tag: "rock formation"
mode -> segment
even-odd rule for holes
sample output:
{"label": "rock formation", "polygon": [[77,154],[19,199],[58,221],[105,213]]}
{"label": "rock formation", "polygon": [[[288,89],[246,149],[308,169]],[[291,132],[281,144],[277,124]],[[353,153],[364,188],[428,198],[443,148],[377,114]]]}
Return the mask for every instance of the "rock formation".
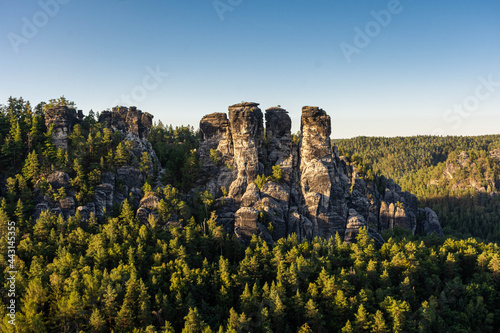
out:
{"label": "rock formation", "polygon": [[[384,242],[380,234],[383,230],[399,227],[423,234],[432,233],[443,235],[437,216],[430,208],[419,209],[417,198],[410,193],[401,191],[400,187],[391,180],[384,177],[369,179],[345,158],[339,155],[336,147],[330,145],[331,119],[320,107],[305,106],[302,110],[300,138],[291,136],[291,120],[286,110],[276,107],[268,108],[264,115],[257,103],[239,103],[229,107],[229,113],[215,113],[204,116],[200,123],[200,140],[198,155],[207,182],[198,189],[210,191],[215,196],[218,219],[227,231],[246,241],[257,234],[270,244],[281,238],[295,234],[299,240],[311,240],[317,236],[327,239],[337,234],[347,242],[354,242],[360,228],[365,227],[379,246]],[[93,214],[100,219],[117,204],[121,204],[127,198],[131,198],[138,207],[137,216],[143,223],[147,223],[151,214],[157,217],[159,198],[152,192],[143,199],[141,189],[147,177],[154,176],[140,171],[136,165],[126,165],[112,172],[104,172],[101,176],[101,183],[96,186],[94,198],[84,206],[77,206],[68,173],[57,171],[47,177],[47,181],[55,192],[64,187],[65,198],[55,195],[38,196],[35,218],[45,209],[69,217],[78,212],[85,221]],[[150,131],[153,116],[134,108],[119,107],[100,113],[99,122],[113,131],[121,131],[130,143],[137,161],[145,151],[153,160],[157,160],[154,150],[146,139]],[[84,115],[66,107],[56,107],[47,111],[46,124],[53,127],[54,140],[57,146],[67,150],[67,138],[75,124],[82,120]]]}
{"label": "rock formation", "polygon": [[130,133],[144,140],[148,136],[152,123],[153,116],[148,113],[144,113],[133,106],[129,108],[123,107],[115,107],[110,111],[102,111],[99,116],[99,122],[115,130],[119,130],[125,133]]}
{"label": "rock formation", "polygon": [[216,173],[218,177],[212,177],[207,184],[207,188],[219,198],[222,194],[222,189],[227,191],[237,175],[237,171],[234,165],[234,151],[230,123],[225,113],[214,113],[203,117],[200,123],[200,132],[199,155],[200,162],[203,164],[207,173],[212,175]]}
{"label": "rock formation", "polygon": [[348,177],[342,177],[341,170],[338,166],[332,151],[330,140],[331,128],[330,118],[325,111],[317,107],[304,107],[302,111],[301,126],[302,138],[300,148],[300,181],[304,207],[307,211],[307,216],[313,224],[313,234],[328,238],[338,233],[343,237],[348,217],[348,207],[345,199],[348,194]]}
{"label": "rock formation", "polygon": [[500,161],[500,148],[498,148],[491,151],[490,150],[490,155],[492,159],[494,159],[498,161]]}
{"label": "rock formation", "polygon": [[47,109],[45,113],[45,123],[47,128],[50,128],[52,125],[52,136],[54,143],[57,148],[61,148],[67,151],[67,138],[73,127],[76,123],[80,123],[83,118],[83,114],[81,110],[77,111],[73,109],[66,106],[58,106]]}
{"label": "rock formation", "polygon": [[292,142],[291,121],[286,110],[279,108],[268,108],[265,113],[266,127],[264,131],[262,112],[256,103],[241,103],[229,107],[229,120],[225,113],[214,113],[203,117],[200,123],[200,137],[199,158],[209,178],[206,188],[217,198],[217,214],[228,232],[233,232],[245,242],[255,233],[270,243],[293,233],[301,240],[310,240],[316,236],[328,238],[339,234],[345,241],[353,242],[361,227],[366,227],[379,246],[384,241],[379,233],[383,230],[398,227],[408,229],[413,232],[442,234],[437,215],[428,208],[419,211],[417,198],[410,193],[401,191],[400,187],[391,180],[380,176],[370,181],[346,161],[330,143],[331,125],[330,117],[320,108],[307,106],[302,109],[300,143]]}
{"label": "rock formation", "polygon": [[[459,190],[472,189],[475,191],[483,193],[498,194],[500,191],[500,186],[494,172],[489,168],[485,168],[485,164],[488,163],[491,165],[497,164],[500,159],[500,149],[491,151],[487,161],[483,158],[479,158],[473,155],[471,156],[465,151],[460,152],[457,157],[449,157],[446,163],[443,173],[439,179],[431,179],[428,185],[450,186],[452,190]],[[469,176],[466,177],[462,176],[465,174]]]}
{"label": "rock formation", "polygon": [[229,107],[229,119],[231,128],[233,147],[233,156],[237,173],[237,178],[232,183],[229,189],[229,195],[237,200],[241,199],[248,185],[254,181],[259,173],[263,172],[263,166],[259,164],[262,157],[262,144],[264,132],[263,129],[263,115],[257,103],[241,103]]}
{"label": "rock formation", "polygon": [[[38,196],[34,215],[35,219],[45,210],[49,210],[55,213],[60,213],[66,218],[79,212],[84,220],[89,218],[93,213],[98,220],[103,218],[106,212],[111,212],[113,205],[120,204],[127,198],[132,198],[134,205],[143,208],[138,215],[141,219],[147,221],[147,217],[143,215],[149,206],[141,201],[142,195],[142,187],[146,180],[146,176],[154,177],[152,164],[147,175],[138,169],[136,165],[126,165],[113,172],[104,172],[101,176],[101,183],[96,186],[93,199],[84,206],[76,206],[75,192],[70,188],[70,176],[66,173],[57,171],[47,176],[47,181],[55,191],[63,187],[67,196],[57,201],[51,196]],[[135,155],[135,160],[140,160],[143,152],[147,152],[151,160],[151,165],[157,158],[155,152],[146,138],[150,131],[153,116],[138,110],[134,107],[127,108],[119,107],[109,111],[103,111],[100,115],[99,120],[106,127],[110,128],[114,131],[120,131],[125,135],[125,139],[133,143],[131,153]],[[49,109],[46,113],[46,122],[47,126],[53,125],[53,136],[56,146],[67,149],[67,138],[74,126],[83,119],[83,114],[67,107],[62,106]]]}

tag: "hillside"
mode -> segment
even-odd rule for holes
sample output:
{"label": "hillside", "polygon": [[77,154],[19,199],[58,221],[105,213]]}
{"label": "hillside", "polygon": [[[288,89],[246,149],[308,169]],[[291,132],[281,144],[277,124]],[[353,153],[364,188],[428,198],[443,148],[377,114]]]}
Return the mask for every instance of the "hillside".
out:
{"label": "hillside", "polygon": [[374,173],[393,178],[402,188],[415,194],[421,202],[437,212],[445,234],[461,237],[478,237],[487,241],[500,242],[500,198],[498,194],[500,187],[500,162],[498,155],[500,144],[500,134],[474,137],[438,137],[426,136],[389,138],[365,137],[343,140],[333,140],[341,153],[354,160],[358,159],[370,166]]}
{"label": "hillside", "polygon": [[[473,238],[458,240],[444,238],[436,214],[402,185],[374,171],[358,157],[338,153],[330,144],[330,117],[319,107],[304,107],[300,137],[290,134],[290,119],[284,109],[271,108],[263,115],[255,102],[229,106],[229,118],[224,112],[203,116],[198,133],[191,127],[174,127],[153,123],[154,116],[134,108],[119,107],[86,116],[64,97],[32,107],[26,100],[11,98],[0,114],[1,169],[0,228],[4,241],[0,242],[1,295],[0,315],[2,331],[12,332],[9,321],[15,320],[16,332],[416,332],[494,331],[500,324],[500,250],[496,244],[485,244]],[[480,170],[491,157],[469,153],[447,156],[452,162],[428,181],[462,191],[455,181],[464,165],[470,174]],[[482,182],[474,180],[463,184],[493,198],[492,181],[498,173],[494,167]]]}

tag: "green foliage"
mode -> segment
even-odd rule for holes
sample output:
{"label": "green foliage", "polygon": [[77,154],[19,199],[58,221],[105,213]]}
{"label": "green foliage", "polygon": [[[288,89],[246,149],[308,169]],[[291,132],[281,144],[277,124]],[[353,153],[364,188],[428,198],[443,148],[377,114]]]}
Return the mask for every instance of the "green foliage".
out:
{"label": "green foliage", "polygon": [[[345,244],[340,240],[316,240],[301,243],[293,236],[278,240],[272,249],[262,240],[254,236],[246,249],[224,232],[213,212],[204,226],[193,220],[182,227],[162,228],[169,214],[180,214],[179,207],[182,197],[174,187],[155,190],[161,200],[156,227],[142,225],[135,217],[135,211],[126,200],[118,217],[109,217],[97,228],[75,222],[76,217],[65,220],[49,212],[42,213],[32,230],[26,228],[18,246],[19,278],[17,286],[22,296],[20,300],[18,330],[31,332],[36,327],[44,327],[49,332],[76,330],[99,332],[124,331],[209,332],[222,327],[222,331],[251,332],[299,331],[303,332],[332,331],[360,332],[465,331],[489,332],[500,324],[497,302],[500,296],[500,249],[497,245],[481,243],[473,239],[463,240],[424,238],[409,240],[393,236],[380,250],[376,250],[365,229],[361,230],[356,244]],[[0,207],[0,230],[10,219]],[[210,195],[202,192],[199,196],[210,206]],[[0,261],[0,269],[5,269],[7,261]],[[19,213],[20,220],[27,216]]]}
{"label": "green foliage", "polygon": [[261,191],[262,188],[270,179],[264,175],[258,175],[254,181],[254,182]]}
{"label": "green foliage", "polygon": [[281,167],[281,165],[276,165],[272,167],[272,177],[274,181],[278,181],[278,182],[282,180],[283,176],[283,171]]}
{"label": "green foliage", "polygon": [[294,145],[298,146],[300,142],[301,136],[301,134],[299,130],[297,133],[293,133],[291,134],[292,142]]}
{"label": "green foliage", "polygon": [[139,166],[139,170],[143,172],[148,176],[152,168],[152,161],[148,153],[147,152],[143,152],[141,156]]}
{"label": "green foliage", "polygon": [[[166,186],[156,187],[154,181],[158,175],[149,155],[136,155],[123,134],[103,129],[91,115],[71,135],[67,152],[54,148],[50,131],[43,128],[43,103],[32,112],[29,102],[11,98],[0,114],[1,175],[5,182],[0,199],[0,235],[7,235],[10,221],[15,221],[17,229],[16,284],[16,332],[340,332],[494,332],[500,325],[500,248],[494,243],[486,244],[474,239],[442,239],[432,236],[423,238],[395,229],[386,235],[387,243],[377,250],[366,229],[360,230],[356,244],[345,244],[339,235],[327,240],[320,239],[299,243],[295,234],[277,241],[272,247],[255,235],[246,247],[225,231],[213,209],[216,201],[208,190],[185,194],[199,178],[196,155],[197,137],[192,128],[167,128],[160,124],[154,126],[150,138],[165,173]],[[393,139],[404,143],[394,148],[380,146],[370,153],[359,147],[358,156],[350,154],[351,163],[368,177],[371,170],[375,183],[377,171],[387,175],[392,171],[384,157],[372,160],[369,154],[393,151],[404,162],[402,145],[408,143],[410,152],[430,153],[430,164],[421,168],[408,166],[399,177],[405,189],[415,188],[419,196],[442,211],[447,228],[456,228],[458,233],[484,228],[492,240],[498,235],[498,224],[491,223],[499,215],[497,198],[486,191],[480,195],[460,187],[461,182],[444,182],[446,191],[427,184],[432,179],[443,180],[444,162],[457,160],[458,152],[440,145],[440,139],[431,139],[441,151],[414,146],[424,145],[426,137],[411,143],[411,139]],[[35,190],[59,200],[74,193],[80,206],[90,200],[103,172],[115,170],[128,164],[153,177],[143,187],[144,194],[158,196],[158,207],[152,207],[146,223],[139,221],[133,201],[127,200],[99,222],[93,214],[86,220],[79,213],[69,219],[46,210],[33,221]],[[474,164],[459,172],[459,178],[487,185],[498,180],[496,166],[484,152],[500,142],[495,137],[456,140],[464,143]],[[54,170],[64,170],[71,176],[70,186],[55,189],[45,180]],[[271,177],[259,176],[255,182],[261,189],[266,181],[283,179],[282,169],[276,166]],[[8,256],[0,256],[0,271],[8,271]],[[262,211],[261,221],[272,233],[274,227]],[[1,275],[1,295],[7,295],[6,275]],[[7,242],[0,242],[0,252],[7,253]],[[0,314],[5,319],[6,307],[0,305]],[[117,181],[117,190],[126,185]],[[3,319],[2,328],[8,327]]]}
{"label": "green foliage", "polygon": [[70,101],[63,96],[60,97],[56,99],[50,99],[48,103],[44,104],[44,111],[45,111],[53,107],[60,106],[67,106],[74,109],[76,108],[75,103],[72,101]]}
{"label": "green foliage", "polygon": [[160,122],[152,127],[148,139],[156,153],[161,165],[164,169],[164,173],[162,179],[163,183],[170,184],[179,189],[186,192],[194,187],[195,182],[199,180],[200,172],[200,168],[196,152],[198,145],[198,135],[192,127],[187,126],[175,127],[170,126],[166,127]]}
{"label": "green foliage", "polygon": [[227,197],[228,195],[228,191],[226,187],[223,186],[220,188],[222,193],[223,197]]}
{"label": "green foliage", "polygon": [[218,151],[215,149],[210,149],[210,158],[215,165],[217,165],[219,163],[220,159]]}
{"label": "green foliage", "polygon": [[[497,223],[500,219],[500,198],[497,194],[500,189],[500,162],[492,158],[488,152],[500,147],[500,135],[488,135],[473,137],[448,137],[426,136],[388,138],[366,137],[331,141],[339,147],[339,154],[343,155],[361,172],[366,171],[366,179],[374,181],[378,187],[376,174],[392,178],[401,186],[402,190],[414,193],[422,206],[427,206],[437,212],[445,234],[466,238],[471,236],[478,237],[487,241],[500,241],[500,229]],[[466,152],[469,160],[462,162],[461,152]]]}

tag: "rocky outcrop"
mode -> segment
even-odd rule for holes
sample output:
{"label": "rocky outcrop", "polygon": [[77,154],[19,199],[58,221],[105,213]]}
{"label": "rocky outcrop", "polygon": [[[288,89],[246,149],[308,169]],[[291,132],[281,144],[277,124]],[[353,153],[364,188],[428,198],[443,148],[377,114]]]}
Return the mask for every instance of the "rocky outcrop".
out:
{"label": "rocky outcrop", "polygon": [[105,126],[113,129],[122,131],[124,133],[130,133],[142,139],[147,138],[152,125],[153,114],[145,113],[133,106],[131,107],[115,107],[110,111],[102,111],[99,116],[99,122]]}
{"label": "rocky outcrop", "polygon": [[439,222],[437,214],[430,208],[426,207],[425,209],[418,209],[418,213],[420,216],[421,224],[420,222],[418,226],[420,234],[431,234],[433,233],[440,237],[444,236],[443,235],[443,231]]}
{"label": "rocky outcrop", "polygon": [[356,210],[350,208],[349,212],[347,224],[345,230],[345,234],[344,241],[348,242],[349,243],[355,242],[357,236],[359,232],[359,229],[366,227],[366,222],[363,216],[359,214]]}
{"label": "rocky outcrop", "polygon": [[68,146],[67,138],[69,134],[72,130],[74,125],[81,122],[83,118],[83,114],[81,110],[77,112],[75,109],[64,106],[58,106],[47,109],[45,112],[45,124],[48,129],[52,126],[52,138],[54,143],[57,148],[61,148],[67,151],[67,144]]}
{"label": "rocky outcrop", "polygon": [[206,186],[214,195],[219,196],[223,195],[223,190],[227,191],[237,175],[237,171],[234,165],[234,161],[233,156],[234,154],[230,123],[225,113],[214,113],[203,117],[200,123],[200,141],[198,153],[199,159],[201,163],[205,168],[207,174],[213,175]]}
{"label": "rocky outcrop", "polygon": [[266,126],[265,132],[266,134],[264,143],[267,151],[267,164],[266,171],[271,174],[273,165],[280,165],[283,171],[283,176],[285,181],[288,182],[292,181],[293,161],[291,131],[291,120],[286,110],[276,107],[267,109],[265,114]]}
{"label": "rocky outcrop", "polygon": [[[320,108],[307,106],[303,108],[301,120],[301,136],[299,144],[293,143],[291,133],[291,121],[286,110],[275,107],[267,109],[265,114],[266,126],[264,130],[262,113],[257,103],[241,103],[229,107],[229,118],[223,113],[216,113],[205,116],[200,123],[200,142],[199,157],[206,174],[210,176],[205,189],[210,190],[217,200],[217,213],[226,230],[233,231],[242,241],[248,241],[254,234],[259,235],[271,244],[280,238],[296,233],[299,240],[310,240],[314,237],[328,238],[338,234],[347,242],[354,242],[360,228],[365,227],[378,246],[384,242],[380,234],[383,230],[398,227],[408,229],[414,232],[443,234],[435,213],[427,208],[424,214],[419,215],[418,202],[415,196],[407,192],[402,192],[400,187],[391,180],[383,177],[369,180],[345,159],[339,155],[337,149],[330,144],[331,118]],[[225,188],[226,192],[219,190]]]}
{"label": "rocky outcrop", "polygon": [[[62,214],[65,218],[75,215],[77,211],[83,219],[87,220],[93,214],[98,220],[102,220],[115,206],[123,203],[125,199],[129,199],[134,206],[142,205],[142,189],[147,177],[153,178],[154,163],[157,159],[155,152],[146,138],[151,128],[153,116],[138,110],[134,107],[127,108],[117,107],[110,111],[103,111],[100,115],[99,120],[106,127],[110,128],[114,131],[122,131],[126,140],[130,142],[131,152],[135,157],[134,161],[141,161],[143,153],[147,153],[150,165],[147,172],[138,169],[138,162],[133,165],[126,165],[112,172],[106,172],[101,175],[101,183],[96,186],[92,200],[84,205],[77,206],[76,193],[71,187],[70,176],[66,173],[57,171],[47,176],[47,181],[53,192],[56,192],[63,187],[67,196],[56,201],[53,195],[37,195],[36,199],[37,203],[34,215],[35,220],[43,210],[49,210],[57,214]],[[74,126],[83,119],[83,114],[67,107],[57,107],[49,109],[46,113],[46,126],[53,126],[53,137],[57,146],[67,149],[67,138]],[[144,210],[149,208],[141,206],[142,210],[138,213],[139,218],[146,221],[150,211],[145,215]],[[159,166],[158,178],[162,171]],[[57,197],[61,196],[58,192]]]}
{"label": "rocky outcrop", "polygon": [[490,152],[490,154],[491,158],[496,160],[499,161],[500,161],[500,148],[497,148]]}
{"label": "rocky outcrop", "polygon": [[139,219],[143,224],[147,224],[149,219],[150,215],[152,215],[158,219],[158,215],[157,211],[159,206],[160,199],[156,195],[152,194],[150,194],[141,199],[138,210],[137,211],[137,216]]}
{"label": "rocky outcrop", "polygon": [[47,176],[47,182],[51,185],[53,189],[58,189],[62,187],[66,188],[68,187],[70,182],[70,178],[68,174],[64,172],[59,171],[55,171]]}
{"label": "rocky outcrop", "polygon": [[269,232],[263,224],[259,222],[260,215],[259,211],[253,208],[249,207],[242,207],[236,212],[235,221],[235,234],[241,239],[248,242],[254,234],[261,237],[268,243],[273,244],[273,240]]}
{"label": "rocky outcrop", "polygon": [[[62,215],[66,218],[75,215],[76,209],[74,195],[70,188],[70,177],[66,172],[56,171],[47,176],[46,179],[50,189],[48,193],[41,195],[38,189],[34,192],[38,198],[33,215],[35,219],[39,217],[42,212],[47,210],[53,213]],[[62,197],[62,193],[67,194]]]}
{"label": "rocky outcrop", "polygon": [[490,152],[490,156],[486,157],[481,157],[474,154],[469,155],[466,151],[463,151],[455,157],[450,156],[447,161],[442,176],[438,179],[431,179],[429,185],[449,186],[453,190],[459,190],[472,189],[478,192],[487,193],[496,195],[500,190],[500,185],[494,171],[491,169],[491,165],[497,163],[500,159],[500,148]]}
{"label": "rocky outcrop", "polygon": [[231,185],[229,189],[229,196],[236,199],[237,201],[241,199],[248,185],[256,180],[257,175],[263,172],[263,166],[260,162],[262,155],[262,144],[264,132],[263,129],[263,115],[257,103],[240,103],[229,107],[229,116],[233,145],[233,158],[237,173],[237,178]]}
{"label": "rocky outcrop", "polygon": [[302,138],[300,148],[300,179],[302,196],[309,220],[312,221],[314,234],[326,238],[333,236],[338,232],[343,238],[348,216],[348,209],[346,199],[348,185],[347,178],[341,176],[330,143],[331,125],[330,118],[325,111],[317,107],[307,107],[302,108],[301,127]]}

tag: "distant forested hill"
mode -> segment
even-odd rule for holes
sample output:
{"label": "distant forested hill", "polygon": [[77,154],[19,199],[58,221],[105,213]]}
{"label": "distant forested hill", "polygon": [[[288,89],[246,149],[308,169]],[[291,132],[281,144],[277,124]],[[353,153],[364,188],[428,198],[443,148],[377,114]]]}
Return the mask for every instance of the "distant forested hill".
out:
{"label": "distant forested hill", "polygon": [[474,236],[489,241],[500,242],[500,198],[498,194],[500,187],[500,161],[498,155],[500,144],[500,135],[488,135],[469,137],[453,137],[423,136],[390,138],[380,137],[359,137],[351,139],[332,140],[338,147],[340,154],[370,166],[375,174],[381,174],[392,178],[405,190],[414,193],[422,204],[429,206],[438,213],[442,225],[446,234],[462,237]]}

